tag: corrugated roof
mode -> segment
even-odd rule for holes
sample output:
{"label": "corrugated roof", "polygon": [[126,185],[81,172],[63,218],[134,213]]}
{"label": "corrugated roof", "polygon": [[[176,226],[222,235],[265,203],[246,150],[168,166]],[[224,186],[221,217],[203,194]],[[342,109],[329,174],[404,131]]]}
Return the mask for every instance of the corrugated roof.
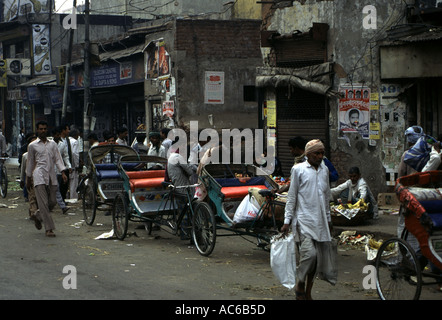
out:
{"label": "corrugated roof", "polygon": [[437,41],[442,39],[442,27],[433,27],[425,25],[418,25],[408,24],[392,29],[387,32],[388,38],[383,42],[386,44],[399,44],[415,42],[433,41]]}
{"label": "corrugated roof", "polygon": [[52,74],[48,75],[46,75],[38,76],[18,85],[20,87],[42,86],[49,86],[56,85],[56,75]]}

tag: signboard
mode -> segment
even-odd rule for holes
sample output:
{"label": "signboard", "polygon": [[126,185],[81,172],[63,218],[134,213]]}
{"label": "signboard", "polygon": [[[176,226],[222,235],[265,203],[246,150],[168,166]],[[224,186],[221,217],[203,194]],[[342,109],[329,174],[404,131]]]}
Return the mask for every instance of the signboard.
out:
{"label": "signboard", "polygon": [[7,87],[7,72],[6,61],[4,60],[0,60],[0,87]]}
{"label": "signboard", "polygon": [[[109,61],[97,67],[91,68],[90,83],[92,88],[96,88],[111,87],[134,83],[140,82],[144,82],[143,71],[143,63],[141,58],[138,64],[136,60],[120,63],[113,61]],[[70,75],[69,84],[70,89],[73,90],[82,89],[84,86],[84,81],[83,70],[77,70],[72,74]]]}
{"label": "signboard", "polygon": [[35,75],[43,75],[52,73],[51,61],[50,56],[50,42],[49,25],[43,24],[36,24],[32,25],[33,33],[33,47],[34,67],[34,71]]}
{"label": "signboard", "polygon": [[225,80],[224,72],[220,72],[206,71],[205,74],[205,98],[204,103],[209,104],[224,104],[224,78]]}
{"label": "signboard", "polygon": [[276,126],[276,101],[272,100],[271,101],[267,101],[266,105],[267,105],[266,111],[267,117],[267,126],[273,128],[277,127]]}

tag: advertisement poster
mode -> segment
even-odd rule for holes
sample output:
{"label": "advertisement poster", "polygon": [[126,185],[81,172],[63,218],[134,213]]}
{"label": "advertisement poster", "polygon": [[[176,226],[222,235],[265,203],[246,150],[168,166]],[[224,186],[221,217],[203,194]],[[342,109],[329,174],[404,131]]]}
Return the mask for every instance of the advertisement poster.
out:
{"label": "advertisement poster", "polygon": [[147,53],[147,63],[145,69],[146,79],[157,79],[162,80],[170,78],[170,56],[166,49],[164,40],[160,39],[161,40],[152,41],[145,49]]}
{"label": "advertisement poster", "polygon": [[339,109],[338,113],[339,123],[339,130],[345,133],[358,133],[365,139],[369,139],[370,102],[370,89],[361,85],[345,85],[340,87],[341,98],[339,100]]}
{"label": "advertisement poster", "polygon": [[33,35],[33,45],[34,67],[35,75],[40,75],[51,74],[52,72],[50,54],[50,44],[49,25],[41,24],[32,25]]}
{"label": "advertisement poster", "polygon": [[380,117],[379,102],[379,94],[377,93],[371,93],[370,98],[370,140],[379,140],[380,138],[380,122],[379,115]]}
{"label": "advertisement poster", "polygon": [[174,113],[174,101],[164,101],[163,103],[163,107],[162,114],[163,116],[172,117],[173,117]]}
{"label": "advertisement poster", "polygon": [[205,99],[204,103],[209,104],[224,104],[224,72],[219,72],[205,71]]}
{"label": "advertisement poster", "polygon": [[267,104],[267,126],[273,128],[277,127],[276,126],[276,101],[272,100],[268,100],[266,104]]}

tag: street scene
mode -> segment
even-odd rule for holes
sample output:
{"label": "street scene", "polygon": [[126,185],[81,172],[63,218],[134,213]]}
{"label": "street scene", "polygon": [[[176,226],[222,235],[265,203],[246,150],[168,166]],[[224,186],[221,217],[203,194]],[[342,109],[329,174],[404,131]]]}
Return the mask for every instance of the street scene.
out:
{"label": "street scene", "polygon": [[442,296],[442,4],[440,0],[341,1],[171,0],[3,0],[0,4],[0,230],[4,249],[0,252],[1,280],[0,300],[169,300],[171,314],[209,316],[210,308],[173,303],[184,301],[242,301],[234,307],[216,305],[219,314],[266,314],[264,301],[322,300],[440,300]]}
{"label": "street scene", "polygon": [[[2,243],[9,244],[2,252],[1,266],[2,272],[2,287],[0,299],[27,300],[170,300],[238,300],[250,302],[256,300],[262,302],[279,300],[286,301],[295,299],[294,292],[281,285],[272,272],[269,251],[257,247],[254,237],[219,237],[213,253],[208,257],[201,256],[192,243],[168,232],[167,228],[156,230],[149,235],[142,224],[132,223],[129,227],[127,238],[122,241],[108,235],[112,229],[112,217],[102,212],[98,213],[95,222],[90,226],[85,223],[80,202],[69,203],[70,210],[64,215],[58,205],[52,212],[56,226],[56,238],[45,237],[44,232],[36,229],[28,214],[29,202],[25,202],[23,192],[15,178],[18,172],[17,163],[11,160],[7,166],[10,179],[7,197],[0,199],[1,209],[0,222]],[[356,240],[343,240],[338,247],[338,282],[333,286],[322,280],[316,280],[313,295],[314,300],[380,300],[375,289],[364,289],[364,278],[370,274],[362,270],[368,265],[372,265],[365,250],[366,237],[381,240],[396,236],[398,207],[387,206],[381,209],[380,218],[354,227],[335,227],[336,238],[346,232],[360,238]],[[421,300],[441,300],[436,285],[423,287]],[[75,283],[71,277],[73,269],[76,275]]]}

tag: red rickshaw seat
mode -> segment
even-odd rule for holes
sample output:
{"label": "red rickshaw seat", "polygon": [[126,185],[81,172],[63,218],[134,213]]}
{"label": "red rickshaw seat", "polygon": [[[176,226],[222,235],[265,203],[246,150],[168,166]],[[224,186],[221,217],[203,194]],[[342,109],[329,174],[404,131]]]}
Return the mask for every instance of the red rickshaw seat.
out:
{"label": "red rickshaw seat", "polygon": [[224,194],[225,198],[234,199],[243,198],[248,194],[249,188],[254,187],[252,188],[266,189],[268,188],[264,185],[248,185],[246,186],[221,187],[221,192]]}

